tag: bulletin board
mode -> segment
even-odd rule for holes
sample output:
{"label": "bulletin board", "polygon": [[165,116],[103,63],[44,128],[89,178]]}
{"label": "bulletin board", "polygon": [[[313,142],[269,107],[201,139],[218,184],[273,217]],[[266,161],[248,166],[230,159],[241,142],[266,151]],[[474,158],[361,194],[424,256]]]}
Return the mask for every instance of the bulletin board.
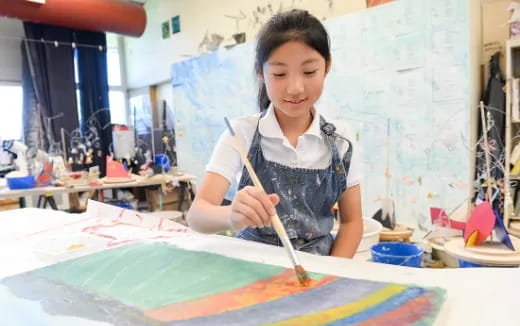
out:
{"label": "bulletin board", "polygon": [[[347,120],[356,135],[354,148],[361,151],[364,177],[362,183],[363,215],[370,216],[380,207],[385,188],[386,144],[388,119],[390,123],[390,152],[391,194],[395,201],[397,221],[428,225],[430,206],[443,207],[448,211],[460,205],[468,197],[471,155],[470,150],[470,81],[469,77],[470,55],[470,35],[469,4],[467,0],[401,0],[328,20],[324,23],[330,35],[332,48],[332,69],[326,80],[325,90],[317,106],[320,113],[330,120]],[[176,125],[179,169],[202,177],[214,146],[224,129],[223,116],[231,118],[258,112],[256,103],[257,87],[254,69],[254,41],[229,49],[174,64],[172,68],[173,103]]]}

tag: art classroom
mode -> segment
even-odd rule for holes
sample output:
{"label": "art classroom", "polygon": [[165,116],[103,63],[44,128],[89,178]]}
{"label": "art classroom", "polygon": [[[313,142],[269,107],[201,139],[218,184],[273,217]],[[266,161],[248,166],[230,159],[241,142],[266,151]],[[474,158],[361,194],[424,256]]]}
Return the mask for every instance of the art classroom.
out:
{"label": "art classroom", "polygon": [[520,325],[515,305],[520,298],[520,0],[231,0],[0,0],[0,137],[0,314],[3,325]]}

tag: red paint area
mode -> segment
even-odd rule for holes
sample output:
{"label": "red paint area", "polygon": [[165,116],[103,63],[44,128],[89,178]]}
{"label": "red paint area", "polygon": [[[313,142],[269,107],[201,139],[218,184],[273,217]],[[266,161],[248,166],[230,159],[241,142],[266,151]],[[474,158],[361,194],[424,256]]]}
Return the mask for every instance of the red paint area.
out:
{"label": "red paint area", "polygon": [[209,296],[194,300],[169,305],[156,309],[146,311],[145,315],[151,318],[165,322],[170,321],[189,319],[214,314],[245,308],[249,306],[268,302],[280,298],[300,293],[316,287],[321,286],[339,278],[332,276],[328,276],[318,281],[311,280],[309,286],[301,286],[293,270],[289,269],[282,273],[234,290]]}

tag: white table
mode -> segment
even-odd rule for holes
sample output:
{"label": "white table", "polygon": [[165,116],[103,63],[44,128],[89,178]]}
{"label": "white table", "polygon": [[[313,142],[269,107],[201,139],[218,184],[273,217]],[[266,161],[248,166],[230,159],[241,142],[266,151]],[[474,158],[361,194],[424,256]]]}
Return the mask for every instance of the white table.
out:
{"label": "white table", "polygon": [[[66,194],[83,192],[96,191],[108,189],[118,189],[142,187],[162,185],[164,182],[181,183],[189,182],[197,177],[189,174],[183,174],[178,176],[166,175],[156,175],[148,178],[144,177],[136,176],[134,180],[129,182],[111,183],[104,183],[100,179],[100,185],[90,185],[67,187],[62,186],[58,187],[53,186],[39,187],[27,189],[12,190],[8,189],[4,179],[4,187],[0,189],[0,199],[11,198],[20,198],[20,207],[25,207],[25,197],[49,195],[54,196],[62,194]],[[102,192],[99,192],[100,196],[99,200],[103,201]],[[39,207],[40,201],[38,199],[38,205],[34,205]]]}
{"label": "white table", "polygon": [[157,185],[161,185],[165,180],[168,182],[186,182],[195,179],[194,175],[184,174],[179,176],[167,176],[157,175],[149,178],[141,177],[136,178],[135,181],[118,183],[102,183],[101,185],[89,186],[91,185],[68,187],[58,187],[50,186],[33,188],[29,189],[11,190],[7,188],[0,190],[0,199],[11,198],[48,194],[59,194],[66,193],[83,192],[95,190],[127,188],[142,187]]}
{"label": "white table", "polygon": [[[423,269],[403,267],[332,257],[322,257],[299,252],[302,265],[309,271],[347,277],[378,281],[411,284],[428,287],[436,286],[447,290],[447,298],[434,325],[520,325],[517,306],[520,301],[520,268],[472,268],[450,269]],[[48,234],[38,231],[50,229],[58,235],[63,224],[75,222],[88,217],[88,213],[74,215],[55,211],[29,208],[11,211],[0,212],[0,278],[47,265],[34,255],[33,248],[35,242],[44,240]],[[223,236],[190,233],[166,240],[186,249],[207,251],[251,261],[291,267],[285,249]],[[21,235],[32,233],[31,237],[21,237]],[[110,215],[117,214],[115,210],[105,214]]]}

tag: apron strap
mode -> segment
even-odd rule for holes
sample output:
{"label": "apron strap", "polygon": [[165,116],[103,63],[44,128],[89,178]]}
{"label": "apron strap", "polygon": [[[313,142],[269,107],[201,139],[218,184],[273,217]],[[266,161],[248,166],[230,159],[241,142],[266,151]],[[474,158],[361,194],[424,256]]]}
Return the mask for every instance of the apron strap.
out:
{"label": "apron strap", "polygon": [[[351,157],[352,159],[353,147],[351,141],[340,134],[336,133],[336,128],[334,124],[327,122],[320,114],[320,128],[322,132],[326,135],[333,154],[333,162],[340,162],[336,164],[336,169],[338,173],[344,172],[346,176],[349,173]],[[340,139],[348,143],[348,148],[343,157],[343,159],[339,160],[339,155],[335,141],[336,139]]]}

